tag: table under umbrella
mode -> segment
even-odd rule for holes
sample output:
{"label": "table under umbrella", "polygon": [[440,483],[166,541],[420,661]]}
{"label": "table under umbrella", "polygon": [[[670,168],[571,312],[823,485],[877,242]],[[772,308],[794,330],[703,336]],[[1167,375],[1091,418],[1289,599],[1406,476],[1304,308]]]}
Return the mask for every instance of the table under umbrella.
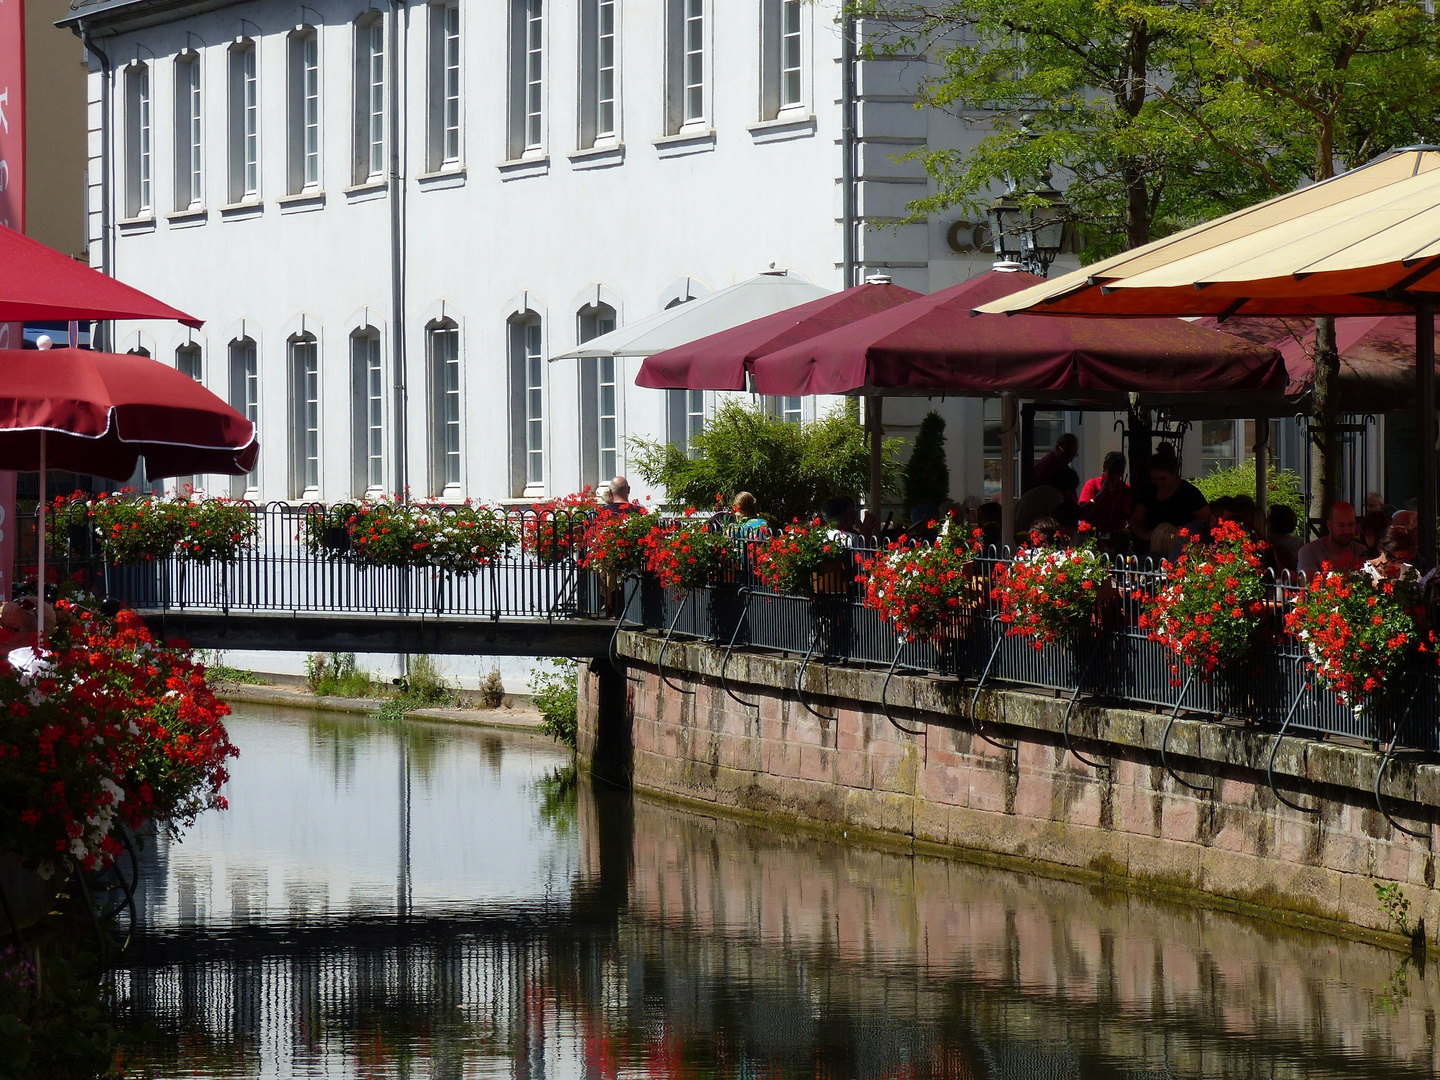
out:
{"label": "table under umbrella", "polygon": [[1246,315],[1284,316],[1413,315],[1415,392],[1420,447],[1419,528],[1422,554],[1434,559],[1436,532],[1435,306],[1440,297],[1440,149],[1416,146],[1397,151],[1341,175],[1144,245],[979,307],[983,313],[1057,315],[1211,315],[1224,319]]}

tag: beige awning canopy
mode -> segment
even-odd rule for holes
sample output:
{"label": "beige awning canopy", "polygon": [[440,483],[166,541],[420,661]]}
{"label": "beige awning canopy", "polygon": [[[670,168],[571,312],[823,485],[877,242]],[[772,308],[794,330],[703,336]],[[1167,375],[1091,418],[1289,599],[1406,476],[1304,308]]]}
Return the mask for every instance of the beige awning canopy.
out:
{"label": "beige awning canopy", "polygon": [[1440,294],[1440,151],[1429,147],[1398,151],[1355,170],[1136,248],[977,309],[986,313],[1027,311],[1077,315],[1364,315],[1410,313],[1419,294]]}
{"label": "beige awning canopy", "polygon": [[1413,314],[1418,445],[1430,451],[1419,454],[1419,513],[1421,552],[1435,557],[1436,504],[1435,307],[1440,297],[1440,147],[1415,147],[1400,150],[1349,172],[1109,258],[1081,270],[980,306],[977,312],[1112,316],[1117,315],[1308,316]]}

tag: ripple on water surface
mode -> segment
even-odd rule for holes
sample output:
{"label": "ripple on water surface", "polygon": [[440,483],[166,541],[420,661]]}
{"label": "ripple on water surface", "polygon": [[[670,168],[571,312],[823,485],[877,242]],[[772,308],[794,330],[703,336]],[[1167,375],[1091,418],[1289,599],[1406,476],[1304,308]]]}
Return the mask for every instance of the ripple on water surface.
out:
{"label": "ripple on water surface", "polygon": [[231,720],[232,738],[242,751],[227,791],[231,810],[204,816],[181,844],[156,843],[147,850],[141,938],[119,980],[122,1018],[143,1036],[131,1062],[141,1076],[178,1077],[777,1077],[878,1078],[1419,1077],[1436,1075],[1436,983],[1382,950],[1242,919],[953,862],[840,846],[591,789],[551,745],[522,736],[414,725],[401,732],[362,720],[241,708]]}

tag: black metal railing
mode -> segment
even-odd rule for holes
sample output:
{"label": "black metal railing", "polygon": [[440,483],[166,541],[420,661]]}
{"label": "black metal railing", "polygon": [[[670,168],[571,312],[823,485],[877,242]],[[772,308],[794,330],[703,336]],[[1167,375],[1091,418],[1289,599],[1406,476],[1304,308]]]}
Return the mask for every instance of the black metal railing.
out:
{"label": "black metal railing", "polygon": [[[323,520],[325,507],[276,504],[254,508],[256,534],[231,561],[200,564],[169,556],[136,566],[112,566],[104,558],[93,536],[83,532],[47,544],[47,577],[51,582],[80,574],[94,590],[138,609],[345,614],[427,615],[480,618],[567,618],[603,616],[605,597],[596,575],[576,562],[587,520],[580,514],[546,519],[529,509],[504,512],[517,537],[540,530],[553,547],[570,553],[549,561],[535,557],[516,543],[501,557],[471,573],[448,572],[434,567],[369,566],[340,544],[318,550],[306,542],[308,523]],[[37,564],[36,524],[33,515],[19,520],[18,580],[33,582]]]}
{"label": "black metal railing", "polygon": [[[1035,646],[1031,638],[1008,634],[998,615],[992,585],[995,568],[1008,560],[1008,552],[990,551],[975,561],[979,584],[975,609],[959,614],[938,641],[902,642],[876,610],[866,607],[858,583],[836,594],[813,596],[785,595],[766,588],[752,573],[749,545],[738,542],[735,564],[720,585],[693,592],[681,612],[683,594],[664,592],[652,578],[629,592],[624,624],[744,647],[777,651],[830,663],[899,668],[998,685],[1034,687],[1081,695],[1093,701],[1224,716],[1299,735],[1341,735],[1383,744],[1396,736],[1398,745],[1440,752],[1440,669],[1431,657],[1422,658],[1400,691],[1384,702],[1357,714],[1312,680],[1302,643],[1284,630],[1284,618],[1305,582],[1285,574],[1267,580],[1268,596],[1256,647],[1249,661],[1210,677],[1192,676],[1164,644],[1151,640],[1138,617],[1165,581],[1163,571],[1149,560],[1117,559],[1111,570],[1117,596],[1105,619],[1069,645]],[[856,567],[874,551],[859,550],[852,555]]]}

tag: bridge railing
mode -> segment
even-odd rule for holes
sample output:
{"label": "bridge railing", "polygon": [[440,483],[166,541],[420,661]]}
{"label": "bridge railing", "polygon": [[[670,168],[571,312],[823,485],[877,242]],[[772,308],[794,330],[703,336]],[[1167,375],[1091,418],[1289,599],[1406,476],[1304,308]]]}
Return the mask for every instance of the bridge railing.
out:
{"label": "bridge railing", "polygon": [[[1110,569],[1117,597],[1104,622],[1069,645],[1049,644],[1037,649],[1031,638],[1007,634],[992,587],[996,567],[1008,561],[1009,553],[990,550],[976,562],[979,601],[973,609],[956,615],[949,630],[935,641],[904,642],[875,609],[865,606],[860,586],[850,582],[843,592],[812,597],[778,593],[765,587],[751,571],[749,544],[740,543],[733,569],[719,585],[687,594],[662,590],[654,580],[638,577],[626,592],[625,623],[729,646],[771,650],[820,662],[858,665],[956,677],[972,683],[1040,688],[1097,701],[1233,717],[1269,730],[1284,728],[1294,734],[1346,736],[1383,744],[1399,732],[1397,744],[1440,752],[1440,669],[1431,657],[1422,658],[1401,691],[1382,704],[1357,713],[1312,679],[1303,645],[1284,629],[1284,620],[1305,580],[1271,575],[1257,644],[1249,660],[1208,678],[1190,674],[1165,645],[1151,639],[1139,618],[1166,578],[1152,560],[1118,559]],[[855,563],[872,553],[855,552]]]}
{"label": "bridge railing", "polygon": [[[501,557],[471,573],[454,573],[432,567],[369,566],[338,545],[334,550],[318,550],[306,542],[307,523],[323,515],[325,507],[276,503],[253,507],[257,534],[232,561],[201,564],[170,557],[132,567],[108,564],[90,536],[75,536],[51,560],[47,576],[52,582],[78,574],[97,590],[137,609],[449,616],[479,618],[567,618],[604,616],[605,600],[597,575],[577,564],[586,519],[580,515],[543,519],[530,509],[507,510],[506,517],[518,536],[541,528],[556,549],[570,553],[553,560],[540,559],[518,544]],[[33,578],[36,566],[35,518],[20,519],[19,576]]]}

